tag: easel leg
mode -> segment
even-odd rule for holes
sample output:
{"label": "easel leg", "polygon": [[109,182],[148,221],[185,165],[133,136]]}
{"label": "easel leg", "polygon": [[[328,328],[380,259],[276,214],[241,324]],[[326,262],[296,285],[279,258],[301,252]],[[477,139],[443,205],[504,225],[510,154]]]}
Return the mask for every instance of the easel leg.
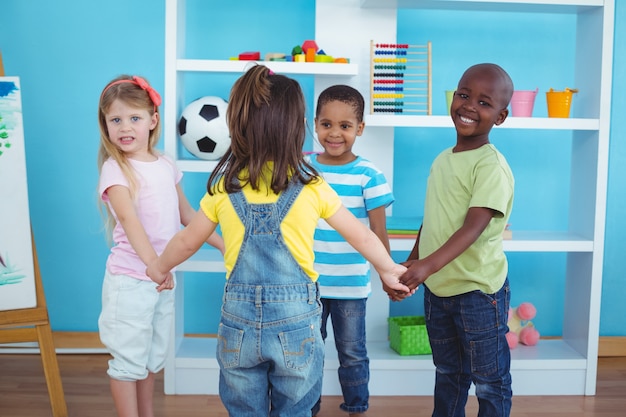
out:
{"label": "easel leg", "polygon": [[54,417],[67,417],[68,415],[61,378],[53,341],[51,328],[49,324],[36,325],[43,367],[46,381],[48,389],[51,406]]}

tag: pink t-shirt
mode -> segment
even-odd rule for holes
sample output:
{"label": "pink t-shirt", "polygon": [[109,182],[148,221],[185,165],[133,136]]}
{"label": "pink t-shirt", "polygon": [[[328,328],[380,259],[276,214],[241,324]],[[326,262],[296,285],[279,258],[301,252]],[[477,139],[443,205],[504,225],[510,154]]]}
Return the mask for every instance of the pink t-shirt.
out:
{"label": "pink t-shirt", "polygon": [[[156,253],[160,255],[168,242],[181,228],[178,197],[176,185],[182,178],[182,174],[168,157],[160,156],[155,162],[143,162],[130,160],[132,166],[135,170],[138,184],[135,206],[140,220]],[[146,266],[139,257],[129,242],[123,227],[119,224],[117,216],[112,208],[106,191],[110,187],[116,185],[129,186],[128,181],[115,160],[109,158],[102,166],[98,190],[102,199],[110,208],[116,222],[112,235],[114,244],[107,261],[107,268],[110,273],[128,275],[143,280],[151,280],[145,274]]]}

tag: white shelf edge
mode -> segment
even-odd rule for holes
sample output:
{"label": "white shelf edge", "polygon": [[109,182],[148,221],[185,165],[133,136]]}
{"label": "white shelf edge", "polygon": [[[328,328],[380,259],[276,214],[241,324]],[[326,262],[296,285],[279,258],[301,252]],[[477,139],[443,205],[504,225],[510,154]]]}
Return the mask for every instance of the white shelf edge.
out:
{"label": "white shelf edge", "polygon": [[[508,117],[502,125],[496,127],[496,129],[530,129],[553,130],[582,130],[597,131],[600,127],[600,119],[574,118],[522,117]],[[396,127],[453,128],[454,126],[449,115],[417,116],[379,115],[365,115],[365,122],[368,127]]]}
{"label": "white shelf edge", "polygon": [[407,9],[422,8],[420,9],[457,10],[479,10],[502,11],[520,11],[554,13],[576,13],[585,9],[597,7],[602,7],[604,4],[603,0],[526,0],[524,1],[516,0],[407,0],[361,0],[361,8],[386,8]]}
{"label": "white shelf edge", "polygon": [[[503,241],[503,245],[505,252],[593,252],[594,248],[593,241],[578,235],[566,232],[520,231],[513,231],[513,239]],[[415,242],[415,238],[394,238],[390,240],[391,251],[411,251]]]}
{"label": "white shelf edge", "polygon": [[203,160],[197,159],[199,160],[178,160],[177,165],[180,170],[184,172],[193,172],[206,173],[210,174],[214,170],[217,165],[218,161],[213,161]]}
{"label": "white shelf edge", "polygon": [[[25,342],[21,343],[0,344],[0,354],[41,354],[41,351],[38,342]],[[109,353],[107,349],[103,347],[101,348],[93,347],[95,348],[55,348],[55,354],[105,354]]]}
{"label": "white shelf edge", "polygon": [[[594,246],[593,241],[571,233],[563,232],[547,232],[513,231],[513,239],[503,241],[504,252],[593,252]],[[222,273],[226,272],[222,255],[216,249],[201,249],[177,268],[177,272],[211,272]],[[415,242],[415,237],[390,239],[391,251],[411,251]]]}
{"label": "white shelf edge", "polygon": [[201,249],[200,250],[178,266],[176,270],[178,272],[226,272],[222,255],[217,249]]}
{"label": "white shelf edge", "polygon": [[209,60],[187,59],[179,59],[177,62],[177,71],[218,72],[229,72],[240,73],[244,72],[253,65],[257,64],[261,64],[266,66],[276,73],[287,74],[331,75],[337,75],[354,76],[358,75],[358,66],[354,64],[326,63],[311,63],[275,61],[250,61],[228,60]]}
{"label": "white shelf edge", "polygon": [[[532,347],[520,345],[511,350],[512,361],[511,366],[512,370],[540,369],[545,371],[561,369],[585,369],[587,360],[561,339],[541,339],[537,345]],[[403,356],[398,354],[390,348],[388,341],[368,341],[367,346],[371,369],[400,370],[412,370],[419,369],[434,370],[431,355],[413,355]],[[213,337],[184,337],[176,354],[176,366],[182,368],[211,368],[219,366],[215,358],[217,339]],[[336,351],[333,343],[326,344],[326,353],[325,368],[336,368]]]}

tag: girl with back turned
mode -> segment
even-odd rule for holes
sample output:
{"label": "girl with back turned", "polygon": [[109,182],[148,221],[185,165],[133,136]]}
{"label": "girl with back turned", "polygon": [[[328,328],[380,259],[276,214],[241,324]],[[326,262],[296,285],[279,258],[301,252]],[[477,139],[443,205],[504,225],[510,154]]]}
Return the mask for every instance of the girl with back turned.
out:
{"label": "girl with back turned", "polygon": [[218,334],[217,358],[220,366],[220,397],[230,415],[239,417],[268,415],[310,417],[312,408],[321,394],[324,347],[320,331],[321,307],[313,254],[313,236],[318,219],[323,218],[334,227],[371,262],[388,286],[409,292],[398,280],[406,269],[392,260],[377,236],[350,214],[334,191],[303,158],[302,149],[306,133],[304,98],[299,84],[293,79],[273,73],[265,66],[255,65],[237,80],[231,91],[227,114],[232,144],[209,178],[207,191],[200,204],[201,208],[189,225],[172,239],[161,256],[149,265],[148,274],[157,281],[165,279],[170,270],[196,252],[203,242],[220,224],[225,244],[226,283]]}

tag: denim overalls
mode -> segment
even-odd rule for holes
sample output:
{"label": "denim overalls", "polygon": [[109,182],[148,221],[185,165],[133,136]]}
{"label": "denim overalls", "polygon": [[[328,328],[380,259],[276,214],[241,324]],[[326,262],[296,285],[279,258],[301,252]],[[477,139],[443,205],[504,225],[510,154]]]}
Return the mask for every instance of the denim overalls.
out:
{"label": "denim overalls", "polygon": [[242,192],[230,194],[230,199],[245,228],[244,239],[236,262],[226,284],[218,333],[217,357],[220,367],[219,396],[231,416],[289,416],[310,417],[312,408],[321,394],[324,348],[320,330],[321,310],[318,287],[303,270],[291,254],[282,237],[280,225],[302,188],[302,184],[292,182],[275,204],[248,204]]}

